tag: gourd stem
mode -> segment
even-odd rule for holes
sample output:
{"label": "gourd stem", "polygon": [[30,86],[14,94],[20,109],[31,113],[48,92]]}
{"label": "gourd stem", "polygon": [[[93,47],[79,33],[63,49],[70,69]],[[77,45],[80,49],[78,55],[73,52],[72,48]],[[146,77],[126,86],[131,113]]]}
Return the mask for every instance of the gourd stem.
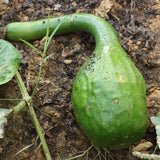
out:
{"label": "gourd stem", "polygon": [[29,96],[23,81],[21,77],[21,76],[18,71],[17,71],[15,75],[16,80],[20,88],[21,93],[23,98],[28,97]]}
{"label": "gourd stem", "polygon": [[18,71],[17,71],[15,75],[15,77],[20,88],[23,98],[24,100],[25,98],[25,101],[21,101],[15,108],[14,106],[14,114],[16,111],[16,113],[25,106],[25,104],[28,106],[29,112],[33,121],[35,128],[38,134],[41,141],[43,150],[46,158],[48,160],[52,160],[47,144],[42,130],[38,120],[36,114],[32,105],[30,101],[31,101],[31,98],[28,93],[26,89],[22,79]]}

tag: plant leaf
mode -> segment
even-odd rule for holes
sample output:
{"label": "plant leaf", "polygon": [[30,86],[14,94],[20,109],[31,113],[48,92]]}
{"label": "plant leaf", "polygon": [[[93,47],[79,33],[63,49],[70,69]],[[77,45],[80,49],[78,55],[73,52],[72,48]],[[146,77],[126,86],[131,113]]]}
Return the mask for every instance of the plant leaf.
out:
{"label": "plant leaf", "polygon": [[42,56],[41,52],[30,43],[22,39],[20,39],[20,40],[29,46],[37,52]]}
{"label": "plant leaf", "polygon": [[7,119],[6,116],[14,110],[12,109],[6,109],[0,108],[0,138],[3,138],[4,129],[4,125],[8,124],[7,123]]}
{"label": "plant leaf", "polygon": [[[46,34],[45,47],[46,45],[48,40],[49,32],[49,21],[50,17],[49,19],[50,15],[48,13],[48,20],[47,27]],[[44,47],[44,49],[45,49],[45,48]]]}
{"label": "plant leaf", "polygon": [[157,137],[157,142],[159,149],[160,147],[160,113],[159,113],[155,116],[153,116],[150,118],[153,124],[155,125]]}
{"label": "plant leaf", "polygon": [[10,81],[15,74],[19,66],[21,60],[19,54],[18,50],[11,44],[8,42],[4,40],[0,39],[0,85],[1,85],[8,82],[9,81]]}
{"label": "plant leaf", "polygon": [[52,56],[55,54],[53,53],[49,55],[43,59],[43,62],[47,60]]}
{"label": "plant leaf", "polygon": [[48,47],[51,40],[59,28],[61,24],[61,22],[53,31],[50,36],[49,39],[45,45],[46,51]]}

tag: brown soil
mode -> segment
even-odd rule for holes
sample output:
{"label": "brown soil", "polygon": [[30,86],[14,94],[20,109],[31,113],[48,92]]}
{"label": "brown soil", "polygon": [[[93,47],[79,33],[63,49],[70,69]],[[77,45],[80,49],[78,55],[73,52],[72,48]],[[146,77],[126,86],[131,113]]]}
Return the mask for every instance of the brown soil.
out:
{"label": "brown soil", "polygon": [[[0,26],[3,27],[12,22],[17,21],[28,21],[47,18],[49,12],[52,17],[78,12],[97,14],[103,17],[112,25],[120,39],[121,44],[129,56],[145,78],[147,87],[148,128],[146,133],[139,142],[128,148],[121,150],[109,150],[106,152],[102,149],[98,147],[93,147],[84,155],[76,159],[79,160],[99,160],[103,159],[128,160],[137,160],[132,154],[133,147],[144,142],[150,141],[153,145],[146,153],[153,153],[156,147],[156,135],[154,127],[149,118],[160,111],[160,58],[159,50],[160,50],[160,0],[146,0],[142,1],[136,0],[133,1],[129,0],[113,0],[113,5],[109,8],[102,7],[100,11],[99,7],[102,1],[98,0],[52,0],[13,0],[7,5],[0,2]],[[90,34],[76,32],[71,34],[54,37],[49,46],[47,54],[56,53],[51,58],[44,63],[41,79],[37,93],[34,100],[34,104],[44,112],[50,115],[50,119],[36,109],[37,116],[42,127],[45,133],[45,137],[51,153],[53,160],[66,159],[81,154],[91,146],[91,143],[81,130],[77,124],[71,106],[71,92],[74,78],[80,67],[91,54],[94,49],[94,39]],[[5,128],[5,134],[3,139],[0,139],[0,160],[41,160],[45,159],[39,141],[36,142],[37,135],[27,109],[26,108],[18,114],[9,117],[7,126]],[[25,44],[12,42],[13,45],[19,50],[22,60],[19,71],[24,81],[28,91],[31,95],[35,85],[39,69],[39,64],[41,59],[38,54]],[[21,94],[14,78],[7,84],[0,86],[0,98],[21,98]],[[11,101],[0,101],[0,107],[6,108],[10,108],[17,104],[17,102]],[[33,45],[41,51],[43,51],[44,41],[44,39],[32,42]],[[27,146],[35,142],[33,146],[16,155],[15,154]],[[159,149],[156,149],[156,154],[159,154]]]}

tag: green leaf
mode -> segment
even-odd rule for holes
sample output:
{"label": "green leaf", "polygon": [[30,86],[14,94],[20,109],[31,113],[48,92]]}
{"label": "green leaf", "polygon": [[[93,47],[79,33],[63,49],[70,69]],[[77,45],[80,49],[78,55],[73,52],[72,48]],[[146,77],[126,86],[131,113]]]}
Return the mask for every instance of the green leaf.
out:
{"label": "green leaf", "polygon": [[21,60],[19,54],[18,50],[11,44],[8,42],[4,40],[0,39],[0,85],[1,85],[8,82],[9,81],[10,81],[15,74],[19,66]]}
{"label": "green leaf", "polygon": [[53,53],[49,55],[43,59],[43,62],[47,60],[52,56],[55,54]]}
{"label": "green leaf", "polygon": [[157,137],[157,142],[159,149],[160,147],[160,113],[159,113],[155,116],[153,116],[150,118],[153,124],[155,125]]}
{"label": "green leaf", "polygon": [[[45,45],[44,49],[45,48],[46,48],[45,51],[46,51],[48,47],[51,40],[59,28],[61,24],[61,22],[53,31],[50,36],[49,39]],[[48,38],[47,37],[47,39],[48,39]]]}
{"label": "green leaf", "polygon": [[48,40],[49,32],[49,21],[50,17],[49,19],[50,15],[48,13],[48,20],[47,27],[46,34],[45,47],[46,45]]}
{"label": "green leaf", "polygon": [[22,39],[20,39],[20,40],[29,46],[37,52],[42,56],[41,52],[30,43]]}
{"label": "green leaf", "polygon": [[6,109],[0,108],[0,138],[3,138],[4,129],[4,125],[8,124],[7,123],[7,119],[6,116],[12,112],[14,110],[12,109]]}

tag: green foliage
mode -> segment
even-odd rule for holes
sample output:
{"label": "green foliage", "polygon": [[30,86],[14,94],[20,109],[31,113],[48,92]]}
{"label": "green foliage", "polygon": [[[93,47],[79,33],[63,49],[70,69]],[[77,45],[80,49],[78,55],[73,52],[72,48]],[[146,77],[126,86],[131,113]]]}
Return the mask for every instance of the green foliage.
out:
{"label": "green foliage", "polygon": [[4,125],[8,124],[7,123],[7,119],[6,116],[14,110],[12,109],[6,109],[0,108],[0,138],[3,138],[4,129]]}
{"label": "green foliage", "polygon": [[21,60],[19,54],[18,50],[11,44],[8,42],[4,40],[0,39],[0,85],[1,85],[8,82],[9,81],[10,81],[15,74],[19,66]]}
{"label": "green foliage", "polygon": [[153,124],[155,125],[157,137],[157,142],[159,149],[160,147],[160,113],[159,113],[155,116],[153,116],[150,118]]}
{"label": "green foliage", "polygon": [[61,24],[58,25],[53,31],[50,36],[49,38],[49,34],[50,32],[49,25],[49,16],[48,18],[48,23],[46,31],[46,39],[45,41],[43,53],[42,53],[30,43],[25,40],[22,39],[20,40],[28,45],[34,50],[39,53],[41,53],[39,54],[43,57],[42,58],[40,66],[39,75],[37,80],[36,85],[32,94],[31,98],[33,99],[34,96],[38,87],[39,82],[40,78],[43,65],[43,62],[48,59],[55,54],[53,53],[45,57],[46,53],[47,50],[50,42],[53,37],[57,31]]}
{"label": "green foliage", "polygon": [[[6,124],[7,120],[6,116],[10,113],[15,113],[19,112],[27,103],[28,109],[29,107],[29,112],[31,116],[35,126],[37,132],[41,141],[43,150],[44,150],[45,156],[47,160],[51,160],[52,159],[46,143],[46,141],[39,123],[37,118],[33,107],[31,101],[33,98],[36,92],[39,82],[41,74],[43,63],[44,61],[48,59],[52,56],[54,55],[54,53],[50,54],[51,55],[45,57],[46,52],[50,42],[60,25],[60,24],[56,27],[54,31],[52,32],[50,38],[49,35],[50,31],[49,30],[49,16],[48,19],[48,23],[46,31],[46,39],[43,53],[41,54],[42,53],[30,43],[25,40],[21,39],[20,40],[28,45],[42,56],[42,57],[39,74],[36,85],[32,94],[31,98],[28,93],[20,75],[17,70],[19,66],[20,62],[20,58],[19,55],[18,50],[14,47],[8,42],[3,40],[0,40],[0,84],[3,84],[7,82],[15,75],[15,77],[19,86],[23,99],[20,100],[22,100],[18,105],[13,108],[15,109],[0,109],[0,138],[3,138],[4,128],[4,124]],[[33,145],[34,144],[31,144],[20,151],[20,152],[29,147]],[[0,99],[1,100],[7,100],[5,99]]]}

